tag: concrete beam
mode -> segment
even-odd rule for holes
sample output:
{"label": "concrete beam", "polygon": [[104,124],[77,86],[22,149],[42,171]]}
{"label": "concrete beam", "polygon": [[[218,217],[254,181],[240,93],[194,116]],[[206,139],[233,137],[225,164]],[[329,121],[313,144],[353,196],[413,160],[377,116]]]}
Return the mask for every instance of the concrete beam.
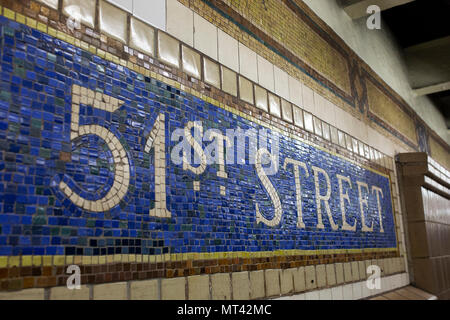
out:
{"label": "concrete beam", "polygon": [[358,19],[367,15],[367,8],[372,5],[376,5],[380,7],[381,11],[382,11],[414,1],[415,0],[341,0],[341,4],[345,12],[353,19]]}
{"label": "concrete beam", "polygon": [[450,90],[450,81],[448,82],[442,83],[425,87],[416,89],[413,89],[413,93],[414,92],[416,96],[422,96],[445,91]]}
{"label": "concrete beam", "polygon": [[405,59],[408,70],[408,74],[410,82],[412,88],[417,89],[417,94],[422,95],[448,90],[448,84],[450,81],[450,59],[448,58],[450,55],[450,36],[446,37],[419,44],[405,49]]}

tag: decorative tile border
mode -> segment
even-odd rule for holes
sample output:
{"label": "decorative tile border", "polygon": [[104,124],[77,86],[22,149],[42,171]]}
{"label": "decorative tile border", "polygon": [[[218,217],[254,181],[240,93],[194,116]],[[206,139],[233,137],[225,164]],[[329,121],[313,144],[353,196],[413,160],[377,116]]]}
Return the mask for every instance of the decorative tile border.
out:
{"label": "decorative tile border", "polygon": [[[125,66],[145,76],[154,78],[167,84],[188,92],[226,110],[234,113],[242,117],[281,132],[301,141],[315,146],[328,152],[335,149],[336,155],[359,164],[365,162],[365,166],[372,171],[374,166],[378,170],[388,171],[360,156],[356,153],[342,151],[341,147],[335,146],[325,139],[306,133],[289,123],[262,113],[257,108],[239,101],[234,98],[230,99],[223,96],[220,92],[210,88],[207,96],[194,89],[196,82],[184,75],[162,65],[149,57],[147,61],[139,58],[142,54],[133,52],[133,56],[129,55],[129,60],[117,56],[103,50],[85,41],[95,42],[95,37],[89,38],[86,34],[82,36],[83,40],[74,37],[62,31],[55,29],[28,17],[24,19],[22,15],[6,8],[3,12],[4,16],[15,19],[19,23],[25,21],[27,25],[95,54],[119,65]],[[232,264],[227,266],[225,270],[232,270],[237,268],[233,265],[238,258],[265,259],[270,261],[255,260],[259,263],[265,264],[262,269],[273,267],[273,261],[279,261],[280,257],[287,256],[291,259],[303,261],[305,256],[313,259],[308,261],[314,261],[314,256],[319,255],[325,257],[319,259],[334,259],[328,255],[344,254],[344,258],[338,259],[359,259],[361,253],[355,253],[351,250],[329,252],[315,251],[309,252],[288,250],[290,251],[278,251],[267,253],[226,253],[222,258],[234,257],[227,262]],[[70,257],[64,256],[60,257],[56,256],[26,256],[22,257],[0,257],[0,266],[12,268],[16,271],[8,271],[8,279],[13,275],[29,273],[28,269],[23,271],[13,267],[46,266],[63,266]],[[139,258],[135,255],[114,255],[100,257],[96,260],[91,257],[73,257],[72,261],[82,264],[101,264],[136,260],[141,259],[145,260],[145,257]],[[193,256],[185,255],[164,255],[148,257],[148,262],[154,259],[156,266],[168,260],[182,261],[219,259],[222,255],[218,254],[210,255],[194,254]],[[361,250],[370,257],[390,257],[398,255],[398,249],[370,250]],[[54,285],[52,280],[36,280],[26,280],[34,285],[41,286]],[[235,107],[230,107],[208,95],[224,98],[224,100]],[[161,271],[150,274],[159,278],[166,268],[162,267]],[[16,288],[14,283],[9,287],[11,281],[17,284],[17,280],[8,280],[8,289]],[[200,90],[208,89],[208,86],[202,85]],[[392,165],[384,164],[382,165],[392,169]],[[171,76],[171,71],[175,71],[175,77]],[[182,78],[181,83],[177,81],[180,75]],[[114,51],[112,47],[107,49]],[[92,281],[91,277],[86,281]],[[313,264],[315,262],[305,262]],[[38,273],[38,269],[33,272]],[[54,274],[55,270],[50,272]]]}

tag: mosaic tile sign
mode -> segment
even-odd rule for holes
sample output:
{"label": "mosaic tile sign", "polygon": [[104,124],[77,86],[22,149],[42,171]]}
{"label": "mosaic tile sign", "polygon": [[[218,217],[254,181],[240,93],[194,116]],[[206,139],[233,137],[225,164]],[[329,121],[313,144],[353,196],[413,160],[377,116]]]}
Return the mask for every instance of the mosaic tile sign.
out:
{"label": "mosaic tile sign", "polygon": [[[397,248],[389,178],[307,143],[280,133],[162,82],[141,75],[29,27],[0,17],[1,39],[0,146],[0,256],[31,255],[83,255],[193,253],[202,252],[262,252],[284,250],[309,250],[376,249]],[[231,153],[226,133],[238,129],[247,132],[251,137],[240,144],[237,137]],[[205,161],[207,153],[216,160],[213,165]]]}

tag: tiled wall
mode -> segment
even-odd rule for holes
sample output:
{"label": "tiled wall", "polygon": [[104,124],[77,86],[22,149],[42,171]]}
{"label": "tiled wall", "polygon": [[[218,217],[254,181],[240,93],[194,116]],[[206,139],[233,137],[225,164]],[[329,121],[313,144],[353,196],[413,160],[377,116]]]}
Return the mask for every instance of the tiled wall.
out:
{"label": "tiled wall", "polygon": [[[347,284],[351,290],[345,297],[362,298],[372,293],[363,291],[364,268],[371,263],[380,265],[384,275],[405,272],[405,244],[396,174],[393,162],[395,136],[385,137],[375,125],[373,129],[359,113],[326,99],[286,70],[286,66],[274,64],[239,41],[176,1],[168,1],[165,29],[149,17],[138,17],[138,1],[113,1],[120,9],[105,2],[65,1],[55,10],[50,0],[43,5],[33,1],[15,2],[2,0],[2,9],[2,127],[2,240],[0,261],[2,290],[15,290],[34,287],[47,288],[64,285],[68,276],[64,271],[69,264],[82,265],[82,281],[89,297],[95,297],[97,292],[109,292],[102,283],[133,281],[117,284],[118,292],[132,298],[134,286],[145,285],[131,280],[158,279],[151,294],[158,298],[167,298],[179,291],[177,287],[211,286],[213,292],[202,298],[219,297],[215,292],[231,279],[227,296],[237,298],[233,280],[240,273],[249,280],[249,298],[284,295]],[[289,159],[307,164],[308,176],[302,176],[305,230],[298,228],[300,184],[287,166],[269,180],[253,165],[231,167],[225,174],[216,166],[202,166],[191,170],[170,163],[170,152],[157,152],[176,145],[169,138],[174,129],[184,127],[194,120],[202,120],[205,128],[264,128],[281,137],[281,166]],[[80,28],[66,17],[73,3],[83,6],[83,20]],[[348,201],[347,218],[356,224],[356,231],[343,231],[342,211]],[[365,209],[374,229],[369,233],[364,232],[361,214]],[[322,208],[325,233],[316,231],[318,208]],[[330,193],[330,214],[316,196],[326,197],[327,189]],[[367,183],[367,202],[360,196],[357,181]],[[345,197],[346,180],[338,179],[339,174],[351,177],[347,201]],[[398,287],[407,283],[407,277],[399,274],[393,283]],[[44,296],[54,298],[59,289],[51,289]],[[373,188],[382,187],[381,202]],[[325,168],[325,175],[316,170],[312,166]],[[166,8],[162,1],[154,9]]]}
{"label": "tiled wall", "polygon": [[449,243],[450,229],[450,217],[449,213],[450,199],[450,177],[449,172],[437,167],[436,162],[422,153],[417,154],[405,154],[398,157],[402,179],[402,190],[404,190],[404,204],[407,213],[406,218],[409,237],[409,256],[412,273],[412,282],[419,287],[434,294],[440,299],[450,299],[450,261],[449,257],[450,249]]}

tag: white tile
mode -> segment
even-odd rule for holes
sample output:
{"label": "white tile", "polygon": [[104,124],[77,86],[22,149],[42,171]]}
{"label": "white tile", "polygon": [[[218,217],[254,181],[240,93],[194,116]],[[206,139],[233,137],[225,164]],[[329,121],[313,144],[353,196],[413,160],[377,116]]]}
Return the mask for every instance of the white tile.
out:
{"label": "white tile", "polygon": [[255,82],[259,81],[258,80],[257,77],[258,77],[257,72],[257,62],[256,53],[247,47],[240,43],[239,44],[239,59],[240,73],[251,80]]}
{"label": "white tile", "polygon": [[221,84],[220,77],[219,64],[218,64],[211,60],[207,58],[203,58],[203,62],[204,80],[207,83],[216,87],[220,89],[220,82]]}
{"label": "white tile", "polygon": [[305,294],[301,294],[292,296],[294,298],[291,300],[305,300],[306,296],[305,298]]}
{"label": "white tile", "polygon": [[[166,0],[151,0],[151,7],[148,0],[133,0],[133,15],[154,26],[162,30],[166,31]],[[175,0],[168,0],[171,1],[177,1]]]}
{"label": "white tile", "polygon": [[268,112],[268,100],[267,91],[263,88],[257,85],[255,85],[255,106],[262,110]]}
{"label": "white tile", "polygon": [[275,66],[274,67],[274,71],[275,89],[275,93],[279,95],[283,98],[287,100],[290,100],[289,91],[289,84],[288,75],[286,72]]}
{"label": "white tile", "polygon": [[352,284],[353,294],[353,300],[358,300],[362,298],[362,291],[361,282],[357,282]]}
{"label": "white tile", "polygon": [[354,117],[353,118],[353,125],[354,134],[357,138],[365,143],[369,142],[368,141],[368,134],[367,125],[366,125],[360,120]]}
{"label": "white tile", "polygon": [[268,61],[264,58],[258,55],[257,57],[258,69],[258,82],[261,86],[270,91],[274,91],[275,86],[274,83],[274,68],[273,64]]}
{"label": "white tile", "polygon": [[58,4],[59,0],[37,0],[40,2],[47,5],[52,8],[57,9],[58,9]]}
{"label": "white tile", "polygon": [[109,2],[131,13],[132,13],[133,5],[133,0],[106,0]]}
{"label": "white tile", "polygon": [[330,125],[335,126],[336,126],[336,110],[334,109],[338,108],[336,105],[331,102],[327,100],[326,101],[326,108],[328,116],[327,117],[328,121],[327,121]]}
{"label": "white tile", "polygon": [[127,36],[127,15],[125,11],[105,1],[100,1],[99,6],[99,22],[100,30],[104,33],[124,43],[126,42]]}
{"label": "white tile", "polygon": [[96,0],[63,0],[63,13],[67,16],[73,17],[74,19],[78,20],[82,23],[91,28],[94,28],[96,11]]}
{"label": "white tile", "polygon": [[298,106],[301,106],[302,102],[301,89],[301,85],[299,81],[291,76],[289,76],[289,93],[290,101],[294,104]]}
{"label": "white tile", "polygon": [[368,287],[367,288],[367,284],[366,281],[363,281],[362,283],[361,281],[362,297],[363,299],[369,297],[370,295],[370,291]]}
{"label": "white tile", "polygon": [[240,75],[239,78],[239,90],[240,98],[248,103],[253,104],[254,102],[253,83],[242,77]]}
{"label": "white tile", "polygon": [[239,73],[239,48],[238,41],[227,34],[220,29],[218,29],[218,54],[219,62],[234,71]]}
{"label": "white tile", "polygon": [[302,84],[302,94],[303,102],[301,106],[303,109],[311,113],[314,113],[314,98],[312,89],[311,89],[307,86]]}
{"label": "white tile", "polygon": [[221,66],[222,88],[222,90],[226,92],[235,96],[237,96],[237,74],[233,71],[223,66]]}
{"label": "white tile", "polygon": [[319,291],[319,299],[322,300],[332,300],[332,293],[331,289],[324,289]]}
{"label": "white tile", "polygon": [[281,116],[281,103],[279,97],[276,96],[270,93],[269,94],[269,108],[270,114],[280,118]]}
{"label": "white tile", "polygon": [[153,28],[144,23],[139,20],[132,17],[130,21],[130,37],[129,42],[131,47],[147,54],[154,56],[154,44],[155,32]]}
{"label": "white tile", "polygon": [[182,63],[183,71],[196,78],[199,79],[201,78],[201,58],[199,53],[190,48],[183,45],[182,46]]}
{"label": "white tile", "polygon": [[180,58],[179,41],[172,37],[160,31],[158,33],[158,56],[162,61],[178,68],[179,68]]}
{"label": "white tile", "polygon": [[320,298],[318,291],[310,291],[312,292],[307,292],[305,295],[305,300],[319,300]]}
{"label": "white tile", "polygon": [[167,32],[180,40],[188,45],[193,46],[193,37],[194,33],[193,22],[193,12],[188,8],[176,0],[167,0]]}
{"label": "white tile", "polygon": [[353,288],[352,284],[347,284],[349,285],[345,285],[341,288],[343,288],[343,299],[346,300],[353,300]]}
{"label": "white tile", "polygon": [[303,112],[304,118],[304,128],[309,131],[312,132],[314,132],[313,118],[312,114],[311,114],[307,112]]}
{"label": "white tile", "polygon": [[212,24],[194,12],[194,47],[198,50],[202,52],[215,60],[218,60],[217,53],[218,49],[217,40],[218,35],[217,31],[217,27]]}
{"label": "white tile", "polygon": [[408,273],[403,273],[401,274],[402,276],[402,286],[406,286],[409,285],[410,281],[409,282],[409,277]]}
{"label": "white tile", "polygon": [[303,110],[296,106],[293,106],[293,114],[294,124],[300,127],[303,127]]}
{"label": "white tile", "polygon": [[335,287],[331,288],[332,294],[332,299],[335,300],[343,300],[343,287],[341,286],[337,286],[339,287]]}
{"label": "white tile", "polygon": [[335,112],[330,103],[324,97],[319,94],[315,92],[314,93],[314,109],[315,115],[321,119],[322,120],[327,122],[331,124],[331,123],[335,122]]}

